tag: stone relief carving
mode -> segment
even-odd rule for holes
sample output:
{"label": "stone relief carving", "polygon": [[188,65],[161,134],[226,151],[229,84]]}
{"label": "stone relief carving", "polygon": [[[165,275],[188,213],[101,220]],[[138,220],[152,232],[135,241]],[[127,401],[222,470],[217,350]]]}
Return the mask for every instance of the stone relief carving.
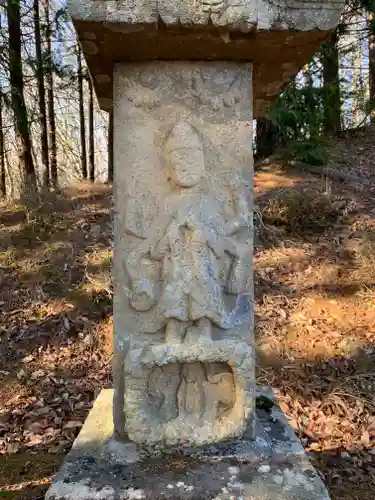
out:
{"label": "stone relief carving", "polygon": [[128,99],[137,107],[152,109],[160,105],[163,99],[167,96],[173,93],[175,100],[179,99],[184,102],[188,99],[192,100],[196,106],[200,106],[203,111],[207,108],[212,112],[224,111],[227,107],[227,112],[241,106],[241,102],[246,98],[243,91],[243,83],[245,75],[243,71],[239,71],[233,75],[231,71],[223,70],[217,72],[214,76],[203,68],[199,68],[194,65],[194,70],[185,72],[180,75],[179,81],[174,80],[167,75],[162,76],[157,72],[151,72],[147,70],[140,70],[137,81],[128,79],[124,82]]}
{"label": "stone relief carving", "polygon": [[158,0],[158,13],[167,25],[179,23],[182,25],[207,25],[211,20],[216,26],[235,27],[244,32],[248,32],[256,22],[256,2],[253,0],[187,0],[180,2],[176,2],[176,0]]}
{"label": "stone relief carving", "polygon": [[205,421],[214,420],[222,417],[233,408],[235,401],[235,383],[233,373],[230,367],[224,363],[208,363],[195,362],[183,364],[175,363],[160,367],[156,367],[151,370],[148,382],[148,393],[154,411],[158,413],[161,420],[168,421],[178,417],[183,418],[190,417]]}
{"label": "stone relief carving", "polygon": [[145,445],[173,446],[183,444],[202,445],[236,436],[245,430],[248,420],[252,417],[254,389],[253,383],[249,383],[254,375],[252,358],[253,353],[249,345],[242,341],[232,342],[215,341],[210,343],[187,345],[169,344],[152,346],[148,349],[132,351],[126,359],[125,374],[125,396],[126,426],[130,439]]}
{"label": "stone relief carving", "polygon": [[[205,87],[206,79],[203,70],[198,70],[193,74],[192,83],[193,95],[199,99],[202,104],[207,104],[214,110],[220,109],[223,105],[227,107],[232,107],[241,101],[241,89],[242,75],[237,75],[237,76],[224,93],[219,93],[219,94],[212,89],[212,80],[208,86],[209,90]],[[219,79],[219,84],[221,83]]]}
{"label": "stone relief carving", "polygon": [[[185,444],[201,445],[238,435],[245,429],[253,407],[253,368],[251,338],[252,306],[252,222],[250,186],[245,181],[244,174],[251,161],[251,121],[248,113],[251,91],[249,66],[209,64],[203,68],[198,64],[140,63],[130,74],[126,69],[122,75],[122,100],[127,117],[127,159],[131,167],[126,176],[126,201],[122,210],[123,252],[119,257],[122,276],[123,298],[117,303],[122,305],[123,332],[119,332],[119,344],[129,346],[122,364],[124,372],[124,407],[125,426],[130,439],[143,444],[170,446]],[[240,137],[245,146],[239,145]]]}
{"label": "stone relief carving", "polygon": [[[243,291],[240,281],[244,278],[238,270],[250,249],[236,237],[250,232],[250,216],[247,200],[239,179],[229,186],[234,205],[234,215],[230,216],[218,205],[215,192],[210,191],[205,178],[205,162],[203,146],[198,133],[188,122],[179,122],[173,126],[166,139],[164,151],[166,176],[174,188],[165,201],[160,221],[156,220],[147,237],[129,253],[126,265],[130,279],[132,295],[131,304],[138,312],[155,308],[154,330],[166,325],[166,341],[195,340],[197,335],[211,339],[211,323],[223,329],[233,328],[249,317],[248,298],[240,296]],[[225,294],[239,295],[239,299],[231,309],[226,305]],[[159,276],[153,281],[142,272],[157,267]],[[138,221],[134,220],[130,225],[135,227]]]}
{"label": "stone relief carving", "polygon": [[[323,29],[332,29],[338,21],[344,2],[340,0],[121,0],[121,2],[114,0],[69,0],[69,12],[75,20],[91,20],[105,22],[110,30],[119,30],[118,24],[122,23],[121,31],[140,30],[139,26],[148,25],[157,25],[160,18],[166,26],[198,26],[210,28],[212,23],[217,27],[230,31],[247,32],[255,28],[262,29],[269,29],[279,20],[287,22],[286,27],[304,30],[316,28]],[[288,19],[288,11],[306,11],[311,22],[304,16],[300,18]]]}

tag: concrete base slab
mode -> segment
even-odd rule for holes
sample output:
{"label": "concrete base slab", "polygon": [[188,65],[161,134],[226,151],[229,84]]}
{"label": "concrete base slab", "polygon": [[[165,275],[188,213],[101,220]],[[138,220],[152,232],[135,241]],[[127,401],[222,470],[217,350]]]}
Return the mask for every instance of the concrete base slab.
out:
{"label": "concrete base slab", "polygon": [[276,405],[271,393],[259,392],[257,399],[257,420],[256,439],[251,439],[246,435],[241,439],[199,449],[173,449],[168,454],[152,453],[148,450],[137,447],[132,443],[113,441],[112,408],[113,390],[103,390],[99,396],[71,450],[47,494],[46,500],[141,500],[158,499],[175,500],[179,499],[194,500],[204,499],[227,500],[329,500],[329,496],[321,480],[308,460],[298,439],[288,424],[284,415]]}

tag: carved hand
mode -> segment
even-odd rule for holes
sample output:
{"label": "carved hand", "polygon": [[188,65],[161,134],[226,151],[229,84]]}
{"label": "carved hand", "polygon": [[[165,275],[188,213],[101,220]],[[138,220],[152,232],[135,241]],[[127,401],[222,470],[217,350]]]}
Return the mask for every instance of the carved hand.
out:
{"label": "carved hand", "polygon": [[136,310],[141,312],[146,311],[150,309],[155,305],[156,301],[153,286],[148,279],[143,279],[132,282],[132,287],[134,294],[130,300],[132,307]]}

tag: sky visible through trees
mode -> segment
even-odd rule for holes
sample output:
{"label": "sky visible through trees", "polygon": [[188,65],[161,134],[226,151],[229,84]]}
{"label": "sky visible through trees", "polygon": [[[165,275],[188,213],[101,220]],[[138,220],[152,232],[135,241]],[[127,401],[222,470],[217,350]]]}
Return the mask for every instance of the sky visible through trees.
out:
{"label": "sky visible through trees", "polygon": [[[1,180],[5,177],[6,195],[14,198],[24,191],[25,175],[30,169],[30,157],[35,170],[37,189],[45,188],[52,189],[86,177],[100,181],[111,180],[111,171],[108,175],[108,115],[100,110],[94,95],[92,120],[91,116],[89,75],[84,61],[81,57],[74,29],[67,13],[66,0],[38,0],[0,0],[0,87],[1,109]],[[375,85],[370,84],[375,81],[375,50],[372,43],[375,25],[373,18],[374,0],[350,0],[340,25],[331,41],[302,70],[273,108],[258,129],[256,149],[262,151],[262,141],[278,146],[278,140],[270,136],[270,130],[281,130],[282,141],[321,138],[340,129],[356,127],[370,123],[374,99]],[[18,63],[12,56],[11,38],[8,29],[8,21],[16,4],[19,4],[20,34],[14,33],[13,41],[20,35],[22,76],[17,80],[22,84],[26,113],[26,127],[19,104],[13,99],[19,90],[12,95],[10,81],[16,77],[12,72]],[[30,156],[27,152],[27,132],[30,138]],[[19,125],[24,132],[17,135]],[[274,126],[263,126],[267,121]]]}

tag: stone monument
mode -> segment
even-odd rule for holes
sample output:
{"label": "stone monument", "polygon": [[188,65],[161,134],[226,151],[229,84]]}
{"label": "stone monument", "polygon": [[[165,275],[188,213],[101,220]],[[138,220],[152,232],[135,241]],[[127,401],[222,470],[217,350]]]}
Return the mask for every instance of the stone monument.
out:
{"label": "stone monument", "polygon": [[113,411],[111,390],[102,392],[46,498],[51,500],[74,499],[208,498],[223,499],[328,499],[327,492],[271,397],[261,396],[257,406],[254,370],[252,255],[252,161],[253,113],[259,117],[336,26],[344,1],[334,0],[70,0],[70,11],[81,41],[101,106],[114,114],[115,223],[114,276],[114,324],[115,334]]}

